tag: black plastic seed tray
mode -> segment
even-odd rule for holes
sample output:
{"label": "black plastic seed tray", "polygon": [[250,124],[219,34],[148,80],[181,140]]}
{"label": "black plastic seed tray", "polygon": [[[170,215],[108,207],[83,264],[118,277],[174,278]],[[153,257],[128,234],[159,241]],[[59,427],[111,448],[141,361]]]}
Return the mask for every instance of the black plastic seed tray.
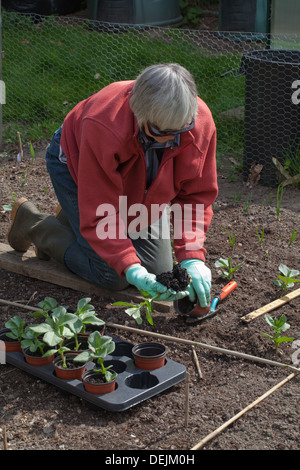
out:
{"label": "black plastic seed tray", "polygon": [[[33,366],[27,363],[22,353],[6,353],[6,362],[32,375],[50,383],[61,389],[77,396],[101,408],[115,412],[123,411],[139,403],[160,393],[185,379],[186,372],[186,368],[181,364],[172,360],[167,357],[165,365],[159,369],[148,371],[139,369],[135,366],[131,351],[134,344],[113,337],[116,345],[114,353],[106,357],[105,362],[113,365],[113,370],[118,372],[116,390],[110,393],[103,395],[95,395],[85,391],[83,384],[80,380],[64,380],[56,377],[53,365],[41,366]],[[87,370],[92,369],[95,365],[91,362],[87,364]]]}

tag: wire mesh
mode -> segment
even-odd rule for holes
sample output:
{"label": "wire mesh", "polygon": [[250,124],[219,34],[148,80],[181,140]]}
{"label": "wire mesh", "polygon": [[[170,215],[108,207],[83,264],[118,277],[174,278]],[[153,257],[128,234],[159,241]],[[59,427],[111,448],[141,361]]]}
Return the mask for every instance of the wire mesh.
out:
{"label": "wire mesh", "polygon": [[[164,62],[177,62],[187,68],[194,76],[200,97],[207,103],[211,110],[216,123],[218,136],[217,155],[234,157],[243,166],[245,180],[256,169],[262,166],[257,176],[263,184],[274,185],[288,177],[300,174],[300,131],[297,122],[300,111],[300,38],[296,36],[214,31],[203,31],[172,27],[154,27],[138,25],[113,24],[73,17],[48,17],[7,12],[3,12],[2,25],[2,43],[4,54],[2,61],[2,76],[6,89],[6,103],[3,107],[3,137],[9,139],[19,129],[27,139],[39,138],[41,133],[48,139],[62,122],[67,113],[79,102],[113,81],[134,79],[147,65]],[[285,50],[293,51],[293,65],[288,56],[277,52]],[[254,54],[261,54],[262,59],[258,61]],[[274,158],[281,166],[274,166]],[[273,50],[272,59],[268,54]]]}

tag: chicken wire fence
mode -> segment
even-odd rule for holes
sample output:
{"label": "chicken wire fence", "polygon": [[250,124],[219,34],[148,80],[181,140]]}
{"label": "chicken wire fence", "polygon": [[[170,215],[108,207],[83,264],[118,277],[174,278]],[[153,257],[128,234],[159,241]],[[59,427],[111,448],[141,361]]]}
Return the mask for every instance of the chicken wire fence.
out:
{"label": "chicken wire fence", "polygon": [[299,126],[300,104],[300,36],[276,36],[262,33],[212,32],[170,27],[153,27],[138,25],[119,25],[72,17],[49,17],[3,12],[2,23],[2,78],[6,91],[6,101],[2,108],[3,140],[13,139],[16,131],[20,131],[24,139],[34,140],[42,135],[48,139],[78,101],[82,100],[114,81],[134,79],[147,65],[164,62],[177,62],[187,68],[194,76],[200,97],[210,106],[216,125],[218,137],[217,156],[227,156],[234,160],[242,171],[245,179],[251,178],[272,187],[283,181],[297,180],[300,170],[300,130]]}

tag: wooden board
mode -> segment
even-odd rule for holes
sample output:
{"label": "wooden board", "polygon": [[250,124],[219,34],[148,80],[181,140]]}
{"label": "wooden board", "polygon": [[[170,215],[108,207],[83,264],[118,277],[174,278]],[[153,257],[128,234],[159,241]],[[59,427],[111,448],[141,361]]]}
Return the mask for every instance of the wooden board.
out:
{"label": "wooden board", "polygon": [[245,316],[241,317],[241,320],[245,322],[249,322],[275,309],[280,307],[290,301],[300,296],[300,289],[296,289],[295,291],[292,291],[284,296],[256,310],[251,312]]}
{"label": "wooden board", "polygon": [[[48,261],[39,260],[35,255],[34,250],[29,250],[25,253],[20,253],[15,251],[7,244],[0,243],[0,268],[32,278],[86,293],[89,295],[98,295],[115,301],[140,302],[143,298],[134,287],[128,287],[127,289],[119,291],[112,291],[107,289],[103,289],[85,280],[70,272],[68,269],[52,260]],[[154,302],[155,310],[162,312],[170,312],[174,304],[168,302]]]}

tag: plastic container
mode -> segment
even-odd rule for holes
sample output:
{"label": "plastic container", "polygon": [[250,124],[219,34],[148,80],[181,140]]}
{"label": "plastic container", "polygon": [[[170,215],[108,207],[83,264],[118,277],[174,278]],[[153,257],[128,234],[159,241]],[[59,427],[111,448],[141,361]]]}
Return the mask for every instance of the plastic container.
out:
{"label": "plastic container", "polygon": [[134,24],[157,25],[163,25],[179,23],[183,20],[180,11],[179,0],[88,0],[88,15],[89,19],[118,24]]}
{"label": "plastic container", "polygon": [[[87,401],[100,408],[115,412],[119,412],[127,409],[139,403],[160,393],[185,379],[186,371],[186,366],[167,358],[164,366],[154,370],[142,370],[135,365],[132,354],[133,344],[113,337],[116,347],[114,352],[106,357],[104,362],[105,366],[112,364],[114,369],[118,374],[116,378],[116,387],[114,391],[101,395],[90,393],[85,390],[81,379],[62,379],[56,376],[53,363],[46,366],[37,367],[27,363],[22,353],[15,352],[6,354],[6,362],[23,370],[33,376],[52,384],[58,388],[73,394]],[[86,371],[92,370],[95,366],[92,361],[86,364]]]}

